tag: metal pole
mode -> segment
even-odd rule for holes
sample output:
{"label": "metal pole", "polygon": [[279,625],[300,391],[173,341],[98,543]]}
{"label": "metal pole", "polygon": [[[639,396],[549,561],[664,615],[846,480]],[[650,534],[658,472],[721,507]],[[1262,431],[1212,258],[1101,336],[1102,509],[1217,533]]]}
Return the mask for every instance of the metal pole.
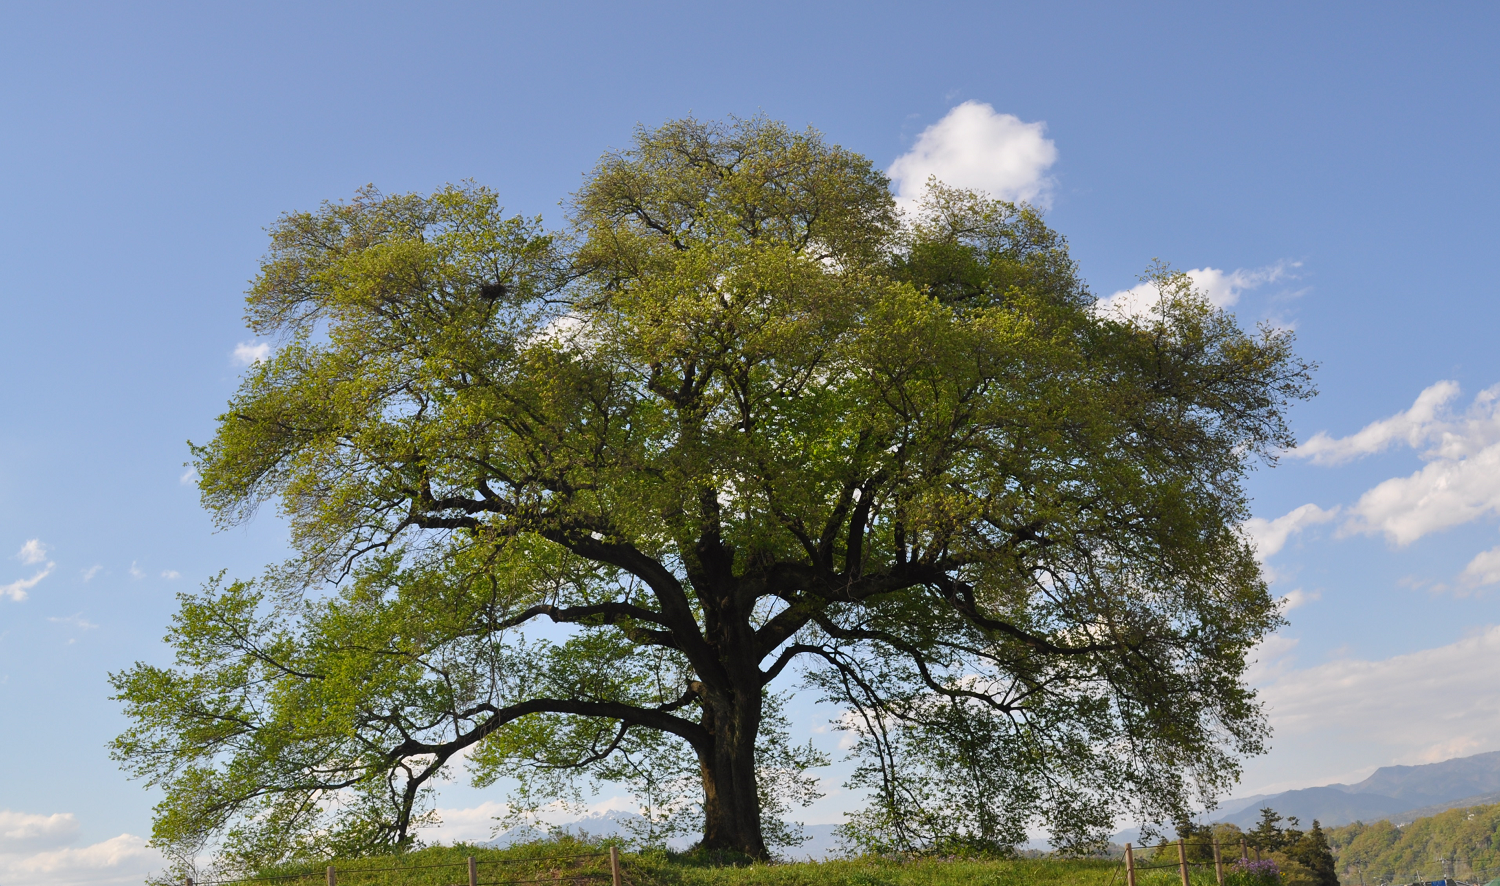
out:
{"label": "metal pole", "polygon": [[622,876],[619,859],[619,852],[617,846],[611,845],[609,855],[612,880],[612,886],[622,886]]}
{"label": "metal pole", "polygon": [[1218,836],[1215,834],[1212,845],[1216,875],[1218,886],[1223,886],[1224,882],[1224,877],[1222,860],[1220,846]]}
{"label": "metal pole", "polygon": [[1136,886],[1136,878],[1132,846],[1128,841],[1125,845],[1126,882],[1126,886]]}
{"label": "metal pole", "polygon": [[477,863],[475,857],[469,856],[467,860],[468,886],[477,886],[478,882],[477,873]]}
{"label": "metal pole", "polygon": [[1180,871],[1182,886],[1190,886],[1188,868],[1185,849],[1185,842],[1180,836],[1177,843]]}

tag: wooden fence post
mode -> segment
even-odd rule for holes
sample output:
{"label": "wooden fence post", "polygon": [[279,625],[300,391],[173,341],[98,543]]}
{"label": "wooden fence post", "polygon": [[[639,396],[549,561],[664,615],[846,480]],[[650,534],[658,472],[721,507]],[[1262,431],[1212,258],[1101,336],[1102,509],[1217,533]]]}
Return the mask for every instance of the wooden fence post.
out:
{"label": "wooden fence post", "polygon": [[619,858],[619,851],[617,846],[610,845],[609,856],[612,880],[612,886],[622,886],[622,875]]}
{"label": "wooden fence post", "polygon": [[467,860],[468,886],[477,886],[478,882],[477,873],[477,863],[475,857],[469,856]]}
{"label": "wooden fence post", "polygon": [[336,874],[334,866],[330,865],[326,869],[326,886],[336,886]]}
{"label": "wooden fence post", "polygon": [[1189,876],[1185,848],[1185,842],[1180,836],[1177,843],[1179,858],[1179,863],[1182,886],[1190,886]]}
{"label": "wooden fence post", "polygon": [[1132,846],[1128,841],[1125,845],[1126,885],[1127,886],[1136,886],[1136,878]]}
{"label": "wooden fence post", "polygon": [[1217,882],[1218,886],[1223,886],[1224,882],[1224,877],[1221,851],[1218,836],[1215,834],[1212,845]]}

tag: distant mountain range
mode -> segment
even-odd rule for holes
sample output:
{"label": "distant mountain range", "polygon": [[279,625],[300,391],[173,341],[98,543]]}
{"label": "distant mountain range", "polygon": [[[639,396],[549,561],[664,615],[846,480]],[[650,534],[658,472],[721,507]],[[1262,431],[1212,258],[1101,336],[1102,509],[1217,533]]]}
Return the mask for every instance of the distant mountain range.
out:
{"label": "distant mountain range", "polygon": [[[1337,784],[1231,799],[1204,819],[1211,821],[1228,821],[1248,830],[1258,822],[1261,808],[1269,806],[1282,816],[1296,816],[1306,828],[1316,819],[1325,827],[1337,827],[1357,820],[1371,822],[1384,819],[1400,825],[1453,808],[1500,803],[1500,750],[1426,765],[1383,767],[1354,785]],[[804,825],[807,842],[778,854],[790,859],[823,859],[840,854],[834,824]],[[627,822],[637,817],[633,812],[614,811],[589,816],[563,826],[566,831],[598,837],[628,835]],[[502,846],[538,838],[543,834],[527,829],[513,829],[498,836],[490,845]],[[1132,829],[1114,836],[1116,842],[1139,841],[1138,830]],[[1040,839],[1025,847],[1044,851],[1049,845]],[[686,848],[692,839],[669,841],[674,848]]]}
{"label": "distant mountain range", "polygon": [[1500,802],[1500,752],[1490,752],[1431,764],[1382,767],[1362,781],[1352,785],[1336,784],[1231,800],[1206,818],[1230,822],[1247,829],[1259,821],[1261,807],[1270,807],[1283,816],[1297,816],[1306,827],[1316,818],[1323,826],[1334,827],[1360,820],[1368,822],[1385,819],[1400,824],[1449,809]]}

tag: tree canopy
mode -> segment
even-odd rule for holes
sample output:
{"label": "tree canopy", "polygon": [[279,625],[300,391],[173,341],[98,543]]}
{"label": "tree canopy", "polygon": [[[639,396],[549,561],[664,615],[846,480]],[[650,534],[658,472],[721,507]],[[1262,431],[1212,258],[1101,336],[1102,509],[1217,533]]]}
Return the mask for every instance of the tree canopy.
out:
{"label": "tree canopy", "polygon": [[596,779],[629,784],[653,823],[701,827],[701,846],[763,857],[789,834],[783,814],[815,795],[816,750],[791,743],[780,703],[796,687],[841,707],[869,807],[850,821],[850,836],[872,848],[1008,847],[1042,824],[1062,847],[1097,841],[1121,811],[1170,822],[1234,782],[1240,756],[1261,751],[1267,726],[1244,676],[1248,651],[1282,622],[1239,525],[1247,515],[1243,473],[1292,443],[1284,411],[1312,388],[1287,330],[1246,331],[1163,266],[1149,273],[1161,299],[1144,317],[1101,311],[1060,238],[1033,209],[932,183],[918,212],[897,213],[885,177],[862,156],[766,119],[672,122],[605,156],[570,201],[564,230],[504,214],[493,191],[466,183],[423,196],[360,191],[353,200],[280,217],[247,301],[250,328],[281,343],[272,358],[251,368],[207,444],[193,448],[204,504],[227,526],[274,502],[291,525],[292,559],[252,581],[214,581],[184,601],[169,635],[176,667],[136,666],[112,677],[133,724],[113,745],[124,766],[165,790],[154,827],[159,843],[218,839],[246,863],[408,845],[431,816],[431,788],[462,764],[480,785],[514,777],[513,808],[536,809]]}

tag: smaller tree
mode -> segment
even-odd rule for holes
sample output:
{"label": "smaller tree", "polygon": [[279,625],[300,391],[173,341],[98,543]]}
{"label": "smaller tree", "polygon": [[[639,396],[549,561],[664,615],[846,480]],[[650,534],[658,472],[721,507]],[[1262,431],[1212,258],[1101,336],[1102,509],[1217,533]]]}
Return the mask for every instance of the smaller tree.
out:
{"label": "smaller tree", "polygon": [[[1247,835],[1248,842],[1251,847],[1265,851],[1273,851],[1281,848],[1285,839],[1285,832],[1281,826],[1283,817],[1269,807],[1262,807],[1260,811],[1260,820],[1257,824]],[[1293,825],[1297,824],[1296,819],[1290,819]]]}
{"label": "smaller tree", "polygon": [[1306,870],[1313,886],[1338,886],[1339,882],[1336,869],[1336,863],[1329,843],[1318,821],[1315,819],[1310,830],[1285,847],[1283,851],[1288,858]]}

